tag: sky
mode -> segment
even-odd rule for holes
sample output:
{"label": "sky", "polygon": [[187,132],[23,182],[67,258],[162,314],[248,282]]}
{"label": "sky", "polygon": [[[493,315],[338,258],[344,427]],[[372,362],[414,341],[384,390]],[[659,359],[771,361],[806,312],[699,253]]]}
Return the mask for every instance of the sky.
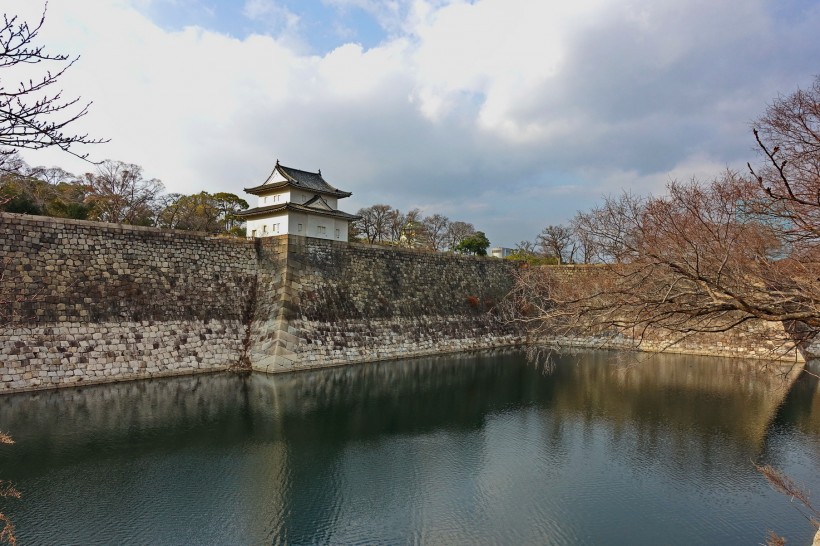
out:
{"label": "sky", "polygon": [[[750,126],[775,97],[809,85],[820,71],[820,2],[813,0],[398,0],[50,0],[40,41],[50,51],[80,57],[60,80],[64,97],[93,101],[88,113],[73,129],[111,142],[77,149],[94,160],[113,159],[141,165],[147,177],[160,179],[168,192],[228,191],[250,199],[242,190],[262,183],[276,163],[321,173],[333,185],[354,194],[339,205],[348,212],[382,202],[404,211],[413,208],[472,223],[497,246],[512,247],[521,240],[533,240],[546,225],[565,223],[606,196],[626,192],[662,194],[669,180],[710,179],[728,168],[740,170],[757,158]],[[95,167],[54,149],[23,153],[30,165],[59,166],[78,175]],[[3,0],[4,11],[34,21],[43,5],[33,0]]]}

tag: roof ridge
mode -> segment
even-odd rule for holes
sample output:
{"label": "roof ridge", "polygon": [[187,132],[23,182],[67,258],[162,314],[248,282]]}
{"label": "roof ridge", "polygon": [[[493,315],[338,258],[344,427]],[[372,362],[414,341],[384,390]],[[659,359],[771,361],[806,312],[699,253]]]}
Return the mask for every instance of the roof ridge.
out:
{"label": "roof ridge", "polygon": [[309,174],[317,175],[321,175],[321,169],[317,172],[307,171],[303,169],[293,168],[295,167],[289,167],[284,165],[278,164],[279,167],[290,170],[295,171],[297,171]]}
{"label": "roof ridge", "polygon": [[[321,169],[316,172],[312,172],[283,165],[277,161],[277,163],[266,181],[259,185],[249,188],[245,188],[246,192],[258,195],[265,192],[269,192],[284,185],[289,185],[302,190],[306,190],[310,192],[316,192],[334,196],[340,198],[349,197],[352,193],[340,189],[326,181],[322,175]],[[271,181],[272,178],[280,178],[276,181]]]}
{"label": "roof ridge", "polygon": [[278,170],[286,179],[294,183],[299,183],[286,171],[291,168],[285,166],[280,164],[277,158],[277,162],[274,168],[274,172]]}

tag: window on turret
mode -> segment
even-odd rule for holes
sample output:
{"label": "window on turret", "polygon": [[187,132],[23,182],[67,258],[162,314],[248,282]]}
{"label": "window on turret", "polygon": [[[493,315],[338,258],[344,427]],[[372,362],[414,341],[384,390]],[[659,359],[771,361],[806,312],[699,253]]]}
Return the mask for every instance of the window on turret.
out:
{"label": "window on turret", "polygon": [[263,225],[262,228],[262,234],[266,234],[267,232],[267,225]]}
{"label": "window on turret", "polygon": [[335,229],[335,238],[338,239],[340,238],[340,231],[339,229]]}

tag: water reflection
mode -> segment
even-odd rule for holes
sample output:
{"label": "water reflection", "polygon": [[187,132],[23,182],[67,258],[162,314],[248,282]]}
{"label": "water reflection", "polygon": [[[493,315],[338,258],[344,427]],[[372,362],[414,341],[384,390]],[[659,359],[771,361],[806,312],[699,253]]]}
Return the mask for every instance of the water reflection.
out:
{"label": "water reflection", "polygon": [[10,507],[25,542],[370,543],[739,543],[759,542],[769,527],[796,539],[810,536],[810,528],[752,471],[750,462],[757,459],[790,469],[815,484],[820,412],[817,380],[801,380],[784,402],[780,380],[736,361],[663,355],[625,371],[613,365],[610,353],[590,353],[582,361],[562,360],[550,376],[525,364],[521,353],[509,352],[384,363],[272,376],[211,375],[0,397],[0,430],[12,432],[19,443],[0,452],[0,469],[25,492],[24,500]]}

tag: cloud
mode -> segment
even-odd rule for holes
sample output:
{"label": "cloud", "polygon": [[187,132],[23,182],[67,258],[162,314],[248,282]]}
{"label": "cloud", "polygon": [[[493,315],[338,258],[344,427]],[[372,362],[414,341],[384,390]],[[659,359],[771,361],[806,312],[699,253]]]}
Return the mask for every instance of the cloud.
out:
{"label": "cloud", "polygon": [[[361,9],[373,14],[390,33],[380,44],[369,48],[343,42],[323,55],[311,54],[298,42],[302,13],[275,1],[249,0],[242,11],[246,17],[269,20],[272,32],[238,37],[197,25],[165,30],[146,15],[144,1],[100,0],[93,2],[52,1],[42,39],[52,50],[83,55],[62,80],[66,96],[80,95],[95,102],[75,130],[113,139],[110,144],[87,149],[97,158],[113,158],[141,164],[149,176],[161,178],[170,192],[233,191],[261,183],[278,157],[285,164],[308,169],[321,168],[331,182],[354,193],[349,210],[382,201],[405,210],[415,206],[470,222],[487,232],[495,246],[533,237],[544,225],[564,222],[599,196],[625,188],[661,192],[669,178],[709,177],[726,167],[740,167],[753,155],[748,125],[774,96],[810,82],[820,48],[814,32],[820,27],[820,7],[811,2],[634,0],[628,4],[594,0],[550,4],[525,0],[425,1],[323,0],[334,9]],[[78,173],[91,168],[57,153],[25,154],[30,163],[58,164]]]}
{"label": "cloud", "polygon": [[271,26],[271,32],[290,32],[297,28],[300,21],[300,17],[286,7],[273,0],[246,0],[242,10],[243,15],[251,19],[263,22]]}
{"label": "cloud", "polygon": [[337,10],[345,12],[355,9],[360,10],[368,14],[386,31],[393,34],[399,32],[403,26],[411,6],[415,3],[410,0],[322,0],[322,3]]}

